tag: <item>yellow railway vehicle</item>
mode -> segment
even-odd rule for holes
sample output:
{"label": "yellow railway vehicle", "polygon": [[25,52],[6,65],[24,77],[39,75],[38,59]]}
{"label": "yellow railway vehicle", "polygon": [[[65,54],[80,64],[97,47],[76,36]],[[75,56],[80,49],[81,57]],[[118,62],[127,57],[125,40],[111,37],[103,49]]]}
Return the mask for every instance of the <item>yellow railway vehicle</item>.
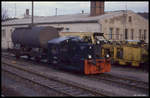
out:
{"label": "yellow railway vehicle", "polygon": [[137,42],[123,42],[117,43],[113,42],[112,44],[104,44],[103,47],[102,56],[106,55],[105,54],[105,51],[109,51],[111,55],[112,59],[114,63],[119,63],[121,65],[130,65],[135,67],[139,67],[141,65],[145,67],[149,65],[143,65],[147,63],[148,63],[148,52],[146,48],[147,47],[142,46],[144,45],[142,44],[139,45]]}

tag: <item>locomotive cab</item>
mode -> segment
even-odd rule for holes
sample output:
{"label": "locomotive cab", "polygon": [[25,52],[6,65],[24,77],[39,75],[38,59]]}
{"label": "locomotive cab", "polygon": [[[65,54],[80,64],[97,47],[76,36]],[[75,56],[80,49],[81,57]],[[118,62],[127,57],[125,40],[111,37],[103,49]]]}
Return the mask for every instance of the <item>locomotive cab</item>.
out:
{"label": "locomotive cab", "polygon": [[82,72],[84,74],[95,74],[99,73],[108,72],[110,71],[110,63],[108,59],[106,61],[106,58],[101,58],[99,54],[98,56],[99,53],[95,53],[98,51],[98,47],[100,50],[100,45],[97,46],[93,44],[90,44],[77,37],[62,37],[58,38],[48,41],[48,61],[53,65],[58,66],[58,68],[61,68],[75,71]]}

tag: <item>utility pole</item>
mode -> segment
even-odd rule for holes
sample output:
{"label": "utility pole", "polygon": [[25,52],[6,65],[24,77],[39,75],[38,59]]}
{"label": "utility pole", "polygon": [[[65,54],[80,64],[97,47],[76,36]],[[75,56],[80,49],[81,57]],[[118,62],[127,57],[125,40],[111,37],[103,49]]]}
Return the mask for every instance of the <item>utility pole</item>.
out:
{"label": "utility pole", "polygon": [[55,11],[55,16],[57,16],[57,7]]}
{"label": "utility pole", "polygon": [[15,19],[16,17],[16,2],[15,4]]}
{"label": "utility pole", "polygon": [[34,14],[33,10],[34,12],[33,0],[32,3],[32,24],[31,24],[33,27],[33,21],[34,17],[33,12]]}

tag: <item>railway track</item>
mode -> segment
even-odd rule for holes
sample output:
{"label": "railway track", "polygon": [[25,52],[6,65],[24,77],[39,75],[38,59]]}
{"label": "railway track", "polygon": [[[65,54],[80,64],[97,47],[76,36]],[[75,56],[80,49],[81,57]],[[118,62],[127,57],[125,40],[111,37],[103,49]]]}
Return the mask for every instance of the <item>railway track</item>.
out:
{"label": "railway track", "polygon": [[149,88],[149,84],[143,81],[139,81],[132,79],[127,78],[125,77],[121,77],[115,76],[105,73],[104,74],[96,75],[83,76],[83,75],[80,77],[91,79],[89,80],[93,79],[91,80],[101,81],[105,81],[117,84],[117,85],[124,86],[131,88],[138,89],[144,91],[148,92],[147,91],[149,90],[148,86]]}
{"label": "railway track", "polygon": [[97,81],[101,80],[108,81],[112,83],[116,83],[115,84],[127,87],[137,89],[148,92],[149,90],[149,84],[143,81],[138,81],[136,80],[123,77],[114,76],[106,73],[105,74],[99,75],[92,75],[87,77],[87,78],[95,80],[99,80]]}
{"label": "railway track", "polygon": [[36,72],[34,72],[30,70],[24,69],[8,63],[4,62],[2,62],[2,70],[6,72],[16,76],[17,77],[21,78],[25,80],[27,80],[33,83],[33,84],[40,85],[42,87],[49,89],[51,89],[62,94],[69,96],[107,96],[103,94],[102,93],[93,91],[82,87],[80,86],[76,86],[72,84],[66,83],[62,81],[52,78],[46,76]]}

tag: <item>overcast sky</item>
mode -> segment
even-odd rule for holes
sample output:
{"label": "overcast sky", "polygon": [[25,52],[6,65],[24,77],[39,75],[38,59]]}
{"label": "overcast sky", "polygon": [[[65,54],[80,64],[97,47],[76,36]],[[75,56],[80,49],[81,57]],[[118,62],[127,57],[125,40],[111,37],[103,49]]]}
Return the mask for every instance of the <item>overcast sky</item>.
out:
{"label": "overcast sky", "polygon": [[[50,2],[46,1],[48,2],[34,2],[34,15],[39,16],[51,16],[55,15],[55,10],[57,7],[57,15],[72,14],[74,14],[81,13],[83,9],[85,13],[90,13],[90,1],[80,2],[81,1],[74,2],[76,1],[66,2]],[[127,10],[131,10],[135,12],[149,12],[148,8],[149,4],[149,2],[148,1],[140,2],[128,2],[123,1],[117,2],[117,1],[115,2],[105,2],[105,11],[125,10],[127,5]],[[30,10],[29,12],[31,16],[31,3],[32,2],[12,2],[8,1],[6,2],[2,1],[2,10],[5,9],[8,11],[9,16],[14,17],[16,14],[17,18],[19,16],[23,16],[25,12],[26,9],[28,9]],[[16,11],[15,9],[16,7]]]}

